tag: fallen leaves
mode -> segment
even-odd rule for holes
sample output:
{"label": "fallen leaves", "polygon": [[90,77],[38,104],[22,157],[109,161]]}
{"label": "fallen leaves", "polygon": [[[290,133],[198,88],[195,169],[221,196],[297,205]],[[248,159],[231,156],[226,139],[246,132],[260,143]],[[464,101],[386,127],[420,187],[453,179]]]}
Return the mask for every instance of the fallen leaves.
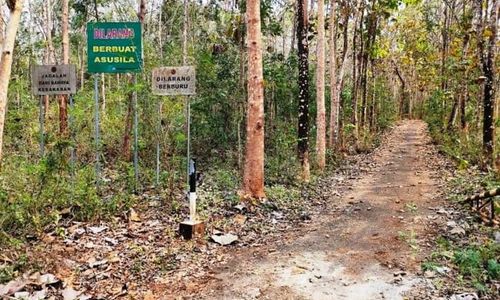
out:
{"label": "fallen leaves", "polygon": [[43,274],[37,272],[32,274],[25,274],[11,281],[5,285],[0,285],[0,296],[2,299],[6,297],[14,297],[14,299],[37,300],[45,299],[49,296],[61,295],[64,300],[86,300],[92,298],[87,295],[83,295],[83,292],[78,292],[69,286],[62,290],[61,289],[63,285],[62,281],[54,275],[49,273]]}
{"label": "fallen leaves", "polygon": [[130,208],[128,216],[129,220],[129,221],[136,222],[141,222],[141,219],[136,211],[132,208]]}

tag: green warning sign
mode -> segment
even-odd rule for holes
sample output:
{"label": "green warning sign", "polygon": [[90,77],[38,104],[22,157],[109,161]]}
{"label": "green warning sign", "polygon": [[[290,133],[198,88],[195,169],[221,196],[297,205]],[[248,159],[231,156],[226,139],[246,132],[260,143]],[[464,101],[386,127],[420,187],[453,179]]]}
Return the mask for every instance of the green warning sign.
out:
{"label": "green warning sign", "polygon": [[87,24],[88,65],[88,71],[91,73],[117,73],[140,72],[142,68],[142,37],[141,24],[138,22],[96,22]]}

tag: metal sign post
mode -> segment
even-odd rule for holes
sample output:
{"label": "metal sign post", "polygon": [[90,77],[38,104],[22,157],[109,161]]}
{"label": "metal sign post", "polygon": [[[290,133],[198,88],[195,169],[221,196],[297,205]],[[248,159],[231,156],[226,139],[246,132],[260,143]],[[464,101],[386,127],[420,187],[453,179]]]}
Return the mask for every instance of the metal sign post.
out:
{"label": "metal sign post", "polygon": [[44,156],[44,147],[45,149],[44,137],[45,133],[44,132],[44,120],[45,116],[44,109],[43,96],[39,96],[39,123],[40,129],[39,127],[40,135],[40,157],[43,158]]}
{"label": "metal sign post", "polygon": [[158,110],[157,112],[158,116],[157,129],[156,150],[156,178],[155,183],[156,181],[156,187],[159,187],[160,177],[160,153],[161,149],[160,148],[160,144],[161,128],[162,104],[160,100],[158,103]]}
{"label": "metal sign post", "polygon": [[134,179],[135,177],[134,189],[137,193],[138,187],[139,176],[138,173],[138,113],[137,96],[137,92],[135,88],[137,85],[137,78],[136,74],[133,75],[134,79],[133,80],[135,85],[133,93],[133,100],[134,122],[133,124],[134,128],[134,151],[133,155],[134,171]]}
{"label": "metal sign post", "polygon": [[[191,164],[191,159],[190,155],[191,149],[191,121],[190,102],[190,98],[188,95],[186,98],[186,109],[187,137],[187,184],[188,188],[190,188],[190,184]],[[194,216],[189,216],[194,219]],[[191,200],[190,194],[189,192],[189,197]]]}
{"label": "metal sign post", "polygon": [[[191,150],[191,127],[190,96],[196,94],[196,74],[194,66],[182,66],[180,67],[162,67],[153,69],[152,74],[152,90],[154,95],[182,95],[186,96],[186,123],[187,145],[187,161],[186,165],[187,169],[187,185],[188,189],[187,196],[189,203],[190,215],[188,220],[181,223],[179,229],[182,236],[187,239],[191,238],[195,234],[204,232],[204,224],[197,219],[196,214],[196,165],[190,154]],[[157,145],[157,184],[158,186],[159,168],[159,142]],[[159,114],[161,119],[161,103],[159,109]]]}
{"label": "metal sign post", "polygon": [[[152,90],[154,95],[168,95],[172,96],[177,95],[186,95],[186,107],[187,155],[187,164],[186,162],[187,170],[186,174],[187,176],[187,185],[189,188],[190,160],[190,147],[191,149],[190,141],[191,137],[190,130],[191,121],[190,114],[190,100],[189,96],[196,94],[196,74],[194,66],[183,66],[179,67],[161,67],[153,69],[152,74]],[[159,173],[158,167],[157,165],[157,173]]]}
{"label": "metal sign post", "polygon": [[189,191],[188,196],[189,200],[190,220],[192,222],[196,222],[197,218],[196,217],[196,202],[197,198],[196,191],[196,164],[194,160],[190,160],[189,163],[188,177]]}
{"label": "metal sign post", "polygon": [[96,178],[96,185],[99,186],[100,180],[100,135],[99,104],[99,75],[97,72],[94,76],[94,118],[95,140],[95,154],[96,160],[95,164]]}
{"label": "metal sign post", "polygon": [[[71,171],[72,175],[74,174],[76,163],[76,151],[75,147],[76,143],[76,138],[74,128],[74,122],[72,113],[70,113],[69,116],[69,123],[70,133],[71,139],[73,144],[70,149],[70,153]],[[74,102],[73,95],[70,94],[69,96],[70,112],[73,112],[74,108]]]}

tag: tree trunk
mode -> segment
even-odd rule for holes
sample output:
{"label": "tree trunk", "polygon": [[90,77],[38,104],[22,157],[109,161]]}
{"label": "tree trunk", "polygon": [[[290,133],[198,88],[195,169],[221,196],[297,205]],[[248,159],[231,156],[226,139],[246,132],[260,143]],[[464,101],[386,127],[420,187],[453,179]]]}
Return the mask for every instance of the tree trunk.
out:
{"label": "tree trunk", "polygon": [[[482,53],[482,67],[485,78],[483,102],[484,109],[483,112],[483,151],[487,165],[492,165],[493,161],[494,145],[494,133],[495,129],[494,112],[496,98],[495,97],[496,93],[495,86],[496,75],[494,62],[495,62],[497,31],[498,14],[499,6],[497,0],[491,0],[491,13],[488,24],[488,29],[489,33],[488,42],[486,46],[486,53]],[[482,34],[480,39],[483,39],[484,34]]]}
{"label": "tree trunk", "polygon": [[1,165],[3,142],[3,136],[7,106],[7,97],[12,65],[14,46],[23,6],[23,0],[13,0],[7,2],[10,13],[10,18],[7,27],[1,55],[0,66],[0,163]]}
{"label": "tree trunk", "polygon": [[393,62],[395,69],[397,75],[400,81],[401,85],[400,99],[399,104],[399,118],[402,119],[403,119],[405,111],[405,98],[406,90],[405,88],[406,84],[401,72],[400,71],[396,64]]}
{"label": "tree trunk", "polygon": [[453,103],[453,104],[450,116],[448,122],[447,130],[450,131],[452,131],[454,126],[459,107],[459,103],[461,102],[461,95],[457,94],[455,96],[455,100]]}
{"label": "tree trunk", "polygon": [[376,93],[375,84],[376,86],[375,65],[375,60],[372,59],[371,62],[372,82],[372,87],[371,100],[369,118],[369,127],[371,132],[376,132],[375,123],[376,125],[376,106],[377,108],[376,101],[376,96],[375,91]]}
{"label": "tree trunk", "polygon": [[[316,121],[317,127],[316,150],[318,168],[321,172],[324,171],[325,165],[326,138],[325,101],[325,31],[324,0],[318,0],[318,24],[317,59],[316,84],[317,119]],[[332,17],[335,13],[332,10]]]}
{"label": "tree trunk", "polygon": [[[4,40],[4,23],[5,21],[3,15],[3,11],[0,10],[0,53],[2,52]],[[1,56],[0,59],[1,61]]]}
{"label": "tree trunk", "polygon": [[468,85],[465,85],[465,91],[464,95],[462,95],[460,103],[460,127],[462,131],[466,132],[467,130],[466,111],[466,103],[468,102],[469,94]]}
{"label": "tree trunk", "polygon": [[[69,0],[62,0],[62,44],[63,64],[69,64],[70,55],[69,42],[69,32],[68,28],[69,24]],[[67,135],[68,131],[68,114],[67,110],[68,96],[66,95],[60,95],[59,98],[59,132],[61,136]]]}
{"label": "tree trunk", "polygon": [[447,88],[446,67],[446,61],[448,45],[448,31],[449,17],[448,6],[445,2],[444,5],[444,22],[442,30],[442,38],[441,59],[441,88],[444,92]]}
{"label": "tree trunk", "polygon": [[[53,47],[52,30],[52,9],[51,0],[46,0],[43,7],[45,18],[46,27],[45,30],[45,36],[47,45],[46,49],[45,64],[56,64],[54,45]],[[43,97],[44,109],[44,118],[47,119],[49,114],[50,95],[45,95],[41,97]]]}
{"label": "tree trunk", "polygon": [[245,196],[249,196],[253,198],[265,198],[264,187],[264,93],[263,88],[264,84],[263,77],[261,28],[260,9],[260,0],[249,0],[247,3],[247,36],[248,58],[248,98],[246,135],[246,144],[245,163],[243,181],[243,192]]}
{"label": "tree trunk", "polygon": [[377,16],[375,10],[375,4],[376,0],[373,0],[370,14],[368,16],[368,27],[367,36],[365,39],[365,44],[362,55],[362,75],[361,73],[362,102],[360,124],[361,129],[365,130],[366,125],[367,111],[367,90],[368,86],[367,81],[367,76],[369,57],[370,52],[376,36]]}
{"label": "tree trunk", "polygon": [[345,8],[344,22],[343,43],[342,60],[336,87],[336,92],[335,94],[339,102],[339,106],[337,122],[334,122],[334,126],[337,126],[337,128],[333,130],[334,134],[333,144],[343,149],[343,140],[344,106],[344,100],[341,95],[343,87],[344,81],[344,76],[345,68],[347,64],[348,40],[348,35],[349,19],[350,13],[346,6]]}
{"label": "tree trunk", "polygon": [[[134,104],[133,97],[134,92],[130,91],[128,95],[127,116],[126,114],[124,133],[122,140],[122,156],[126,161],[130,161],[132,157],[131,154],[131,140],[133,121]],[[139,4],[139,8],[137,14],[140,23],[143,24],[146,12],[146,7],[145,0],[141,0]],[[128,84],[133,84],[133,77],[129,75]],[[103,87],[103,95],[104,93],[104,85]]]}
{"label": "tree trunk", "polygon": [[298,101],[299,99],[298,116],[298,155],[302,169],[302,180],[306,182],[310,181],[309,152],[309,142],[308,138],[309,124],[309,82],[308,57],[309,53],[307,32],[308,34],[308,25],[307,2],[306,0],[298,0],[297,7],[297,35],[298,49],[299,71],[299,76],[298,80],[299,90]]}
{"label": "tree trunk", "polygon": [[330,148],[333,149],[335,142],[336,136],[338,132],[339,102],[339,98],[337,94],[337,85],[336,68],[337,70],[336,61],[336,37],[337,25],[335,17],[336,13],[336,0],[333,0],[332,3],[330,15],[330,95],[331,99],[330,116],[329,139],[328,143]]}
{"label": "tree trunk", "polygon": [[[362,1],[360,1],[354,24],[353,45],[353,51],[352,56],[353,66],[352,77],[353,75],[352,106],[352,123],[355,128],[354,132],[357,140],[358,128],[358,105],[357,98],[358,84],[358,80],[357,71],[359,62],[357,62],[357,40],[361,30],[363,15],[363,5]],[[355,23],[358,22],[358,24]]]}
{"label": "tree trunk", "polygon": [[[133,107],[133,94],[131,91],[128,95],[127,113],[126,117],[124,135],[123,134],[122,145],[122,156],[124,160],[129,161],[130,161],[132,157],[131,154],[131,137],[132,133]],[[129,85],[133,83],[132,77],[130,75],[129,78],[128,83]]]}
{"label": "tree trunk", "polygon": [[295,2],[295,4],[293,8],[294,11],[292,29],[291,41],[289,55],[293,54],[295,48],[295,44],[297,31],[297,20],[298,16],[297,11],[297,2]]}

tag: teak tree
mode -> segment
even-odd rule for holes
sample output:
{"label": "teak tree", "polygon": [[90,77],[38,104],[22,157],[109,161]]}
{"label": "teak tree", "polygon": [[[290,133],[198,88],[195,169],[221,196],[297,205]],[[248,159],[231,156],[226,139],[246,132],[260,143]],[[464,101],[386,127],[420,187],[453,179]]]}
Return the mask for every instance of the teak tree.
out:
{"label": "teak tree", "polygon": [[299,67],[298,86],[299,86],[298,105],[298,155],[302,169],[302,180],[306,182],[310,181],[309,145],[309,139],[308,135],[309,127],[309,65],[308,55],[309,57],[308,39],[308,25],[307,0],[298,0],[297,7],[297,43]]}
{"label": "teak tree", "polygon": [[[480,61],[485,80],[484,84],[483,107],[483,151],[487,165],[491,165],[493,161],[495,131],[494,116],[494,111],[496,98],[495,82],[496,78],[495,65],[495,61],[497,34],[498,28],[497,28],[499,8],[499,4],[497,0],[485,1],[489,2],[490,10],[490,16],[485,16],[483,22],[482,7],[483,1],[477,0],[476,10],[479,26],[477,34],[478,42],[477,40]],[[487,26],[483,26],[486,22]],[[485,39],[487,43],[485,47]]]}
{"label": "teak tree", "polygon": [[246,148],[243,181],[243,190],[244,196],[260,199],[265,197],[264,188],[264,95],[263,86],[264,88],[262,57],[261,21],[260,14],[260,0],[249,0],[247,3],[247,38],[248,60],[248,81],[247,86],[248,94],[246,136]]}
{"label": "teak tree", "polygon": [[340,69],[337,77],[337,62],[336,39],[337,22],[335,17],[336,1],[334,1],[331,8],[330,25],[330,89],[331,105],[330,116],[329,139],[329,145],[332,149],[336,146],[340,146],[342,138],[342,133],[343,121],[342,117],[343,113],[343,104],[341,94],[342,87],[344,83],[344,73],[347,65],[348,39],[348,34],[350,11],[347,3],[346,2],[342,8],[343,14],[343,38],[342,55],[340,59]]}
{"label": "teak tree", "polygon": [[5,121],[5,114],[6,116],[8,89],[9,85],[13,59],[15,41],[22,11],[23,5],[23,0],[8,0],[7,3],[10,13],[10,17],[2,47],[2,50],[0,62],[0,164],[2,157],[3,136]]}
{"label": "teak tree", "polygon": [[320,171],[323,171],[325,167],[326,138],[325,101],[325,23],[324,4],[324,0],[318,0],[318,29],[317,52],[316,86],[317,117],[316,120],[317,127],[316,150],[316,154],[317,164]]}
{"label": "teak tree", "polygon": [[[68,31],[69,23],[69,0],[62,0],[62,44],[63,64],[69,64],[70,57],[69,40],[69,29]],[[61,135],[67,134],[68,114],[67,108],[68,98],[65,94],[59,97],[59,130]]]}

